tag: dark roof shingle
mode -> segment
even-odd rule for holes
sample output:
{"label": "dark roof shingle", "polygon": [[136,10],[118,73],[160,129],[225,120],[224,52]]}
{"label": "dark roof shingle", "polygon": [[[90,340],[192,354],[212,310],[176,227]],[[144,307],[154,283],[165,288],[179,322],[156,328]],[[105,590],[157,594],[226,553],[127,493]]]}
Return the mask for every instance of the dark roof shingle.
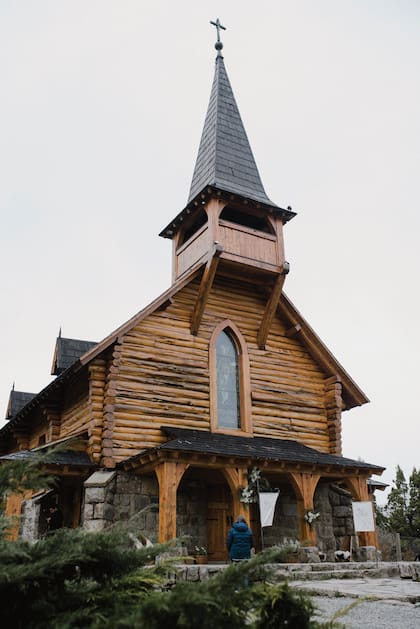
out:
{"label": "dark roof shingle", "polygon": [[216,60],[215,73],[208,107],[191,185],[188,202],[192,201],[206,186],[213,186],[222,190],[234,193],[253,200],[276,207],[266,195],[230,83],[227,75],[222,55],[217,55]]}
{"label": "dark roof shingle", "polygon": [[51,375],[59,375],[72,365],[75,361],[88,351],[94,347],[98,343],[84,340],[65,338],[58,336],[56,343],[52,368]]}
{"label": "dark roof shingle", "polygon": [[385,468],[372,464],[336,455],[320,452],[296,441],[262,437],[246,437],[196,430],[163,426],[162,431],[171,439],[158,448],[162,450],[174,450],[267,460],[314,464],[339,467],[355,467],[359,469],[381,470]]}
{"label": "dark roof shingle", "polygon": [[6,419],[10,420],[32,400],[36,395],[35,393],[26,392],[18,391],[12,389],[10,393],[8,404],[6,412]]}

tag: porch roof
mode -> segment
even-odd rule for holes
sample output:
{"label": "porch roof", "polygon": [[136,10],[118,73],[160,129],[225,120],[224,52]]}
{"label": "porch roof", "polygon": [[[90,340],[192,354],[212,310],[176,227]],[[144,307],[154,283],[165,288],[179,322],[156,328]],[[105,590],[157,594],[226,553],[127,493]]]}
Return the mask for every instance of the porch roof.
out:
{"label": "porch roof", "polygon": [[[90,458],[86,452],[69,450],[62,450],[64,451],[52,452],[46,456],[44,452],[41,456],[42,458],[42,464],[48,465],[65,466],[70,466],[97,467],[97,465],[91,462]],[[5,461],[30,460],[40,456],[40,449],[35,450],[23,450],[0,456],[0,462]]]}
{"label": "porch roof", "polygon": [[[289,440],[261,437],[245,437],[205,431],[173,427],[163,426],[160,428],[170,439],[153,450],[164,452],[175,451],[232,457],[247,458],[277,462],[285,462],[338,467],[349,467],[381,474],[385,468],[373,464],[336,455],[321,452],[293,440]],[[128,461],[133,462],[137,458],[141,458],[144,452],[143,452],[120,463],[122,467]],[[149,455],[153,452],[149,450]]]}

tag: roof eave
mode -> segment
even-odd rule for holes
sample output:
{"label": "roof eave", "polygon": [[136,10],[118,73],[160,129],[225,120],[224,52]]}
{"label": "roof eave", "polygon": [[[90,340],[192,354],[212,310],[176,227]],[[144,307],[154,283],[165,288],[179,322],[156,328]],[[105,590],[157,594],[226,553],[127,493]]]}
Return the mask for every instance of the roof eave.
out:
{"label": "roof eave", "polygon": [[280,217],[285,223],[292,219],[297,214],[290,209],[285,209],[278,206],[273,203],[267,203],[260,200],[221,188],[216,185],[206,185],[194,198],[190,200],[183,210],[160,232],[159,237],[172,239],[177,230],[185,219],[210,199],[214,197],[229,201],[234,201],[245,202],[252,207],[265,210],[266,212]]}

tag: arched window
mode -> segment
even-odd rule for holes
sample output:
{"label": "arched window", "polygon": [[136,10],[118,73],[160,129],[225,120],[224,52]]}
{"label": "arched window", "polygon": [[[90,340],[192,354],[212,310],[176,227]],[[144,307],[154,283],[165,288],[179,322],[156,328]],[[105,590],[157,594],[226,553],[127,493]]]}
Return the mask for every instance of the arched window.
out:
{"label": "arched window", "polygon": [[212,431],[252,433],[250,396],[249,369],[247,349],[245,341],[236,326],[231,321],[225,321],[214,330],[210,344],[210,395],[211,427]]}
{"label": "arched window", "polygon": [[230,336],[226,331],[221,331],[216,340],[216,362],[217,396],[218,426],[221,428],[240,429],[241,410],[240,406],[239,369],[238,353],[234,342]]}

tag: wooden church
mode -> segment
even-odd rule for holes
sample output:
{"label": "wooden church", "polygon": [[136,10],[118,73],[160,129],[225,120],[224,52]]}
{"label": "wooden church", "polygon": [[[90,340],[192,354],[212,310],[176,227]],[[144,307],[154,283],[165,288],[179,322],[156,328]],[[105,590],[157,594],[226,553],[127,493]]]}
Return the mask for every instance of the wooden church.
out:
{"label": "wooden church", "polygon": [[[284,255],[283,228],[295,215],[291,208],[280,208],[266,196],[226,71],[218,36],[214,79],[187,204],[159,234],[172,241],[173,283],[165,293],[99,343],[58,337],[51,372],[57,377],[38,394],[11,391],[5,426],[0,431],[0,461],[32,457],[59,442],[61,446],[44,464],[58,477],[56,489],[8,499],[8,515],[20,514],[20,536],[34,540],[45,532],[47,506],[58,505],[65,526],[101,530],[116,522],[138,518],[139,530],[153,540],[163,541],[188,534],[189,546],[205,545],[209,561],[226,561],[225,535],[232,520],[242,513],[251,523],[260,546],[258,504],[244,500],[251,470],[258,469],[265,484],[280,491],[272,525],[264,529],[265,545],[295,539],[317,547],[330,557],[354,533],[350,501],[369,501],[369,478],[384,468],[342,456],[341,413],[369,400],[330,352],[282,290],[289,268]],[[359,546],[376,546],[376,532],[359,533]],[[316,522],[309,522],[308,512],[320,513]]]}

